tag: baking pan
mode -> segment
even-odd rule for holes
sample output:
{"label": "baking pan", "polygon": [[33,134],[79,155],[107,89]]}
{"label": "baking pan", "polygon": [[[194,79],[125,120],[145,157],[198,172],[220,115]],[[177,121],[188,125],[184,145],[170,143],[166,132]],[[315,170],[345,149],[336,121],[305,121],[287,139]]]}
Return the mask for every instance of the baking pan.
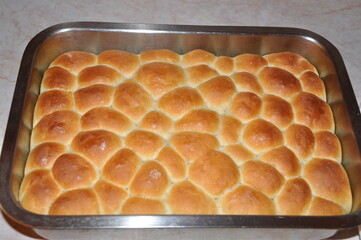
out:
{"label": "baking pan", "polygon": [[[338,231],[358,227],[361,222],[361,159],[360,155],[361,143],[361,116],[345,66],[339,52],[329,41],[314,33],[303,29],[268,27],[193,26],[133,24],[84,22],[58,24],[42,31],[32,39],[26,48],[22,59],[4,140],[0,163],[0,201],[3,212],[18,223],[32,228],[41,236],[51,239],[104,239],[108,238],[127,239],[150,239],[154,238],[171,239],[248,239],[252,238],[301,239],[318,239],[330,237]],[[328,101],[333,111],[336,124],[336,134],[340,139],[343,150],[343,164],[350,179],[353,197],[353,206],[350,214],[338,216],[293,216],[215,215],[148,215],[52,216],[38,215],[25,210],[19,205],[18,198],[19,187],[23,176],[25,161],[29,151],[29,142],[32,123],[32,114],[39,91],[42,75],[54,58],[67,51],[76,50],[88,51],[97,54],[108,49],[118,49],[136,53],[148,50],[161,48],[170,49],[180,54],[199,48],[209,51],[217,55],[235,56],[242,53],[266,54],[283,51],[291,51],[302,55],[315,65],[325,83]]]}

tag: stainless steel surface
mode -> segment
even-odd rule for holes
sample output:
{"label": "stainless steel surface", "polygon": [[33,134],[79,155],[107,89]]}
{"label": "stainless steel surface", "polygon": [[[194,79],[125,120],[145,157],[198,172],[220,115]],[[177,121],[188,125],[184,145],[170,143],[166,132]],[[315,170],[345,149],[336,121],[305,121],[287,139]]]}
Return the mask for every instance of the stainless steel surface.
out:
{"label": "stainless steel surface", "polygon": [[[238,231],[246,238],[260,236],[272,237],[272,232],[276,232],[285,238],[312,238],[318,239],[331,236],[337,230],[360,226],[361,186],[361,159],[360,155],[361,143],[361,115],[342,59],[336,48],[324,38],[307,30],[287,28],[253,27],[188,26],[100,23],[65,23],[48,28],[33,38],[25,50],[20,68],[8,124],[5,135],[0,164],[0,201],[2,209],[9,217],[22,224],[32,227],[42,236],[54,238],[67,236],[92,238],[118,235],[126,239],[133,237],[145,238],[158,237],[174,238],[178,236],[196,237],[194,229],[204,228],[203,236],[216,238],[230,231]],[[107,49],[119,49],[137,53],[147,49],[168,48],[181,54],[196,48],[200,48],[221,55],[235,56],[242,53],[264,54],[282,51],[292,51],[302,55],[315,65],[325,83],[328,92],[327,97],[335,116],[336,126],[336,133],[340,138],[343,149],[343,163],[350,179],[353,196],[353,205],[351,214],[340,216],[231,216],[221,215],[217,216],[179,215],[139,216],[47,216],[30,213],[19,206],[18,199],[18,192],[29,147],[32,113],[39,90],[40,81],[44,71],[55,57],[64,52],[72,50],[80,50],[98,53]],[[313,229],[311,234],[308,229]]]}

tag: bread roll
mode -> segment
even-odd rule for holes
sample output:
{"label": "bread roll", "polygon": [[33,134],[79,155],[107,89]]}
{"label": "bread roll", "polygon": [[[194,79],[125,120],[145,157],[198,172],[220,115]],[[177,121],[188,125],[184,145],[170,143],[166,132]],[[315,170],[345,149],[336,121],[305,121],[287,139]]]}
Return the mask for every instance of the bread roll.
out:
{"label": "bread roll", "polygon": [[326,100],[325,87],[314,66],[302,56],[289,52],[274,53],[263,56],[248,53],[235,56],[217,56],[204,50],[196,49],[181,55],[168,49],[155,49],[136,54],[118,50],[108,50],[96,55],[92,53],[73,51],[62,54],[54,60],[44,74],[34,112],[30,151],[26,164],[24,177],[19,194],[21,205],[27,210],[46,215],[139,214],[194,214],[333,215],[345,214],[350,211],[352,203],[350,184],[342,164],[342,150],[340,142],[334,131],[335,125],[332,111]]}

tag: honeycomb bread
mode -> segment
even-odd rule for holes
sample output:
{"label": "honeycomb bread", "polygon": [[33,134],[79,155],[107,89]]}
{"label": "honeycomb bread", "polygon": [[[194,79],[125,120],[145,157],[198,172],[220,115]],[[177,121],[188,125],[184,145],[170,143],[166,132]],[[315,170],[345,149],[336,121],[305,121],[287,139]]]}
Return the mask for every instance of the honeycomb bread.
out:
{"label": "honeycomb bread", "polygon": [[326,100],[325,87],[314,66],[303,57],[290,52],[273,53],[268,55],[242,54],[234,57],[218,56],[203,50],[194,50],[181,55],[169,50],[161,49],[135,54],[118,50],[108,50],[97,55],[85,52],[75,51],[65,53],[56,58],[44,74],[38,99],[35,107],[30,149],[25,169],[25,176],[20,189],[20,202],[24,208],[36,213],[54,215],[119,214],[238,214],[287,215],[338,215],[347,213],[351,210],[352,198],[348,177],[341,164],[342,154],[339,139],[334,133],[335,128],[333,114]]}

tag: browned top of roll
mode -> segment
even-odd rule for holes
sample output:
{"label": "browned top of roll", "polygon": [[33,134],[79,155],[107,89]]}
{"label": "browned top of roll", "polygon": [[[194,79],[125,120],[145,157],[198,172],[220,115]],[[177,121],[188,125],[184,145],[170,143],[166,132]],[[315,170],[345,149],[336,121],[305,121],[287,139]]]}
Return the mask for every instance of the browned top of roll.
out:
{"label": "browned top of roll", "polygon": [[199,107],[203,105],[203,100],[198,91],[192,88],[188,87],[181,87],[170,91],[161,97],[158,102],[158,107],[164,111],[172,117],[178,117],[186,113],[190,110],[194,108]]}
{"label": "browned top of roll", "polygon": [[315,67],[308,61],[303,57],[297,54],[295,54],[291,52],[282,52],[280,53],[275,53],[269,54],[264,56],[267,60],[270,66],[273,66],[282,68],[290,72],[296,76],[305,71],[310,71],[317,72]]}
{"label": "browned top of roll", "polygon": [[93,130],[102,129],[112,131],[120,134],[124,133],[129,130],[134,126],[132,122],[123,114],[111,108],[107,107],[96,107],[83,114],[81,118],[81,126],[83,130]]}
{"label": "browned top of roll", "polygon": [[74,75],[64,68],[59,66],[55,66],[46,70],[41,84],[41,89],[44,91],[51,89],[72,90],[75,89],[76,85],[76,80]]}
{"label": "browned top of roll", "polygon": [[286,182],[284,187],[281,192],[278,196],[276,201],[280,209],[280,213],[284,215],[299,215],[304,214],[311,201],[312,197],[312,192],[308,184],[304,179],[300,178],[293,178]]}
{"label": "browned top of roll", "polygon": [[56,199],[49,210],[49,215],[90,215],[88,214],[94,215],[99,214],[100,207],[94,189],[80,189],[70,190],[63,193]]}
{"label": "browned top of roll", "polygon": [[52,113],[56,111],[65,110],[72,110],[74,105],[73,95],[72,92],[63,91],[57,90],[49,90],[40,95],[36,104],[34,112],[34,124],[38,123],[39,120],[43,117]]}
{"label": "browned top of roll", "polygon": [[120,208],[128,196],[128,194],[126,190],[105,180],[101,179],[95,184],[94,185],[94,189],[97,195],[99,200],[100,208],[101,213],[106,214],[114,214],[119,213],[120,209]]}
{"label": "browned top of roll", "polygon": [[112,106],[116,109],[125,114],[129,117],[134,121],[136,121],[142,117],[145,113],[151,110],[153,105],[153,101],[149,93],[146,92],[140,85],[135,82],[124,82],[119,85],[116,89],[114,94],[114,98]]}
{"label": "browned top of roll", "polygon": [[162,134],[166,134],[173,131],[173,123],[171,119],[166,115],[163,113],[155,111],[151,111],[146,114],[141,121],[139,125],[140,128],[143,129],[150,131],[164,133]]}
{"label": "browned top of roll", "polygon": [[302,90],[301,85],[298,79],[291,73],[285,70],[280,68],[270,67],[264,67],[259,74],[259,80],[262,86],[265,91],[272,94],[277,95],[286,99],[290,99],[294,95]]}
{"label": "browned top of roll", "polygon": [[109,106],[111,103],[114,91],[114,88],[111,86],[100,84],[95,84],[97,85],[92,85],[78,90],[74,93],[75,105],[76,109],[81,112],[83,113],[95,107]]}
{"label": "browned top of roll", "polygon": [[187,167],[185,160],[172,148],[168,146],[165,146],[159,153],[157,157],[157,160],[168,170],[169,174],[170,177],[177,180],[183,179],[186,175]]}
{"label": "browned top of roll", "polygon": [[61,192],[61,188],[52,177],[50,172],[47,168],[42,170],[36,170],[26,175],[22,183],[19,193],[21,200],[21,205],[26,209],[33,212],[40,214],[48,214],[49,208],[55,198],[57,198]]}
{"label": "browned top of roll", "polygon": [[261,111],[262,101],[260,97],[253,93],[249,92],[239,92],[233,99],[230,104],[228,112],[233,115],[238,119],[245,122],[255,118],[259,115]]}
{"label": "browned top of roll", "polygon": [[157,200],[150,199],[138,197],[132,197],[128,199],[127,199],[122,208],[121,214],[131,214],[129,215],[135,214],[140,214],[142,215],[147,214],[145,215],[152,214],[166,214],[165,207],[161,201]]}
{"label": "browned top of roll", "polygon": [[256,75],[253,74],[248,72],[237,72],[231,75],[231,76],[239,92],[240,91],[245,91],[252,92],[258,95],[262,95],[263,91],[262,87],[258,81]]}
{"label": "browned top of roll", "polygon": [[67,150],[66,146],[62,144],[54,142],[45,142],[40,144],[31,151],[28,158],[25,170],[25,174],[34,169],[41,168],[51,168],[51,167],[56,159]]}
{"label": "browned top of roll", "polygon": [[254,74],[258,72],[261,68],[267,65],[267,60],[261,56],[254,54],[242,54],[235,57],[235,70],[238,72],[243,72],[241,71],[249,72]]}
{"label": "browned top of roll", "polygon": [[271,197],[280,190],[283,185],[284,181],[284,177],[275,168],[268,164],[260,161],[248,161],[243,165],[241,174],[242,176],[242,182],[247,185],[251,186]]}
{"label": "browned top of roll", "polygon": [[189,179],[193,181],[204,188],[208,192],[213,195],[219,195],[227,189],[231,187],[236,184],[239,180],[239,176],[240,174],[236,165],[231,158],[227,155],[218,151],[210,150],[204,155],[196,159],[194,163],[189,167]]}
{"label": "browned top of roll", "polygon": [[197,65],[187,68],[186,71],[188,78],[189,84],[192,86],[197,85],[201,83],[218,75],[217,71],[205,64],[199,64],[201,65]]}
{"label": "browned top of roll", "polygon": [[94,54],[81,51],[70,51],[72,52],[67,52],[63,54],[62,54],[58,57],[52,62],[51,66],[60,66],[70,70],[72,73],[76,74],[84,68],[90,65],[92,65],[96,64],[97,58]]}
{"label": "browned top of roll", "polygon": [[[315,158],[308,162],[305,167],[304,172],[304,176],[307,182],[308,181],[313,192],[316,195],[332,201],[340,205],[345,209],[350,210],[351,202],[351,193],[347,175],[345,171],[340,164],[335,161],[326,159],[321,159]],[[328,181],[323,181],[320,179],[328,179]]]}
{"label": "browned top of roll", "polygon": [[111,66],[118,70],[121,74],[128,76],[133,73],[138,66],[139,62],[139,57],[136,55],[132,53],[127,52],[118,50],[108,50],[103,52],[98,55],[98,63]]}
{"label": "browned top of roll", "polygon": [[261,151],[273,148],[282,145],[284,141],[282,132],[274,125],[267,121],[261,119],[257,119],[244,126],[243,131],[243,143],[251,149],[255,151]]}
{"label": "browned top of roll", "polygon": [[120,81],[123,77],[122,76],[119,72],[112,68],[105,65],[96,65],[94,66],[88,67],[82,70],[78,75],[78,87],[80,88],[95,84],[105,84],[114,85]]}
{"label": "browned top of roll", "polygon": [[327,130],[334,131],[334,124],[333,115],[330,106],[325,102],[316,96],[310,93],[302,92],[293,99],[293,106],[295,114],[295,120],[299,123],[307,126],[315,130]]}
{"label": "browned top of roll", "polygon": [[233,95],[235,92],[235,88],[234,84],[230,78],[225,76],[219,76],[221,77],[216,77],[205,82],[201,84],[198,88],[205,100],[211,107],[215,107],[218,108],[228,103],[230,99]]}
{"label": "browned top of roll", "polygon": [[151,92],[154,96],[158,96],[163,94],[172,89],[184,83],[184,71],[178,65],[162,62],[151,62],[153,63],[148,63],[140,67],[135,76],[136,79],[145,86],[145,88]]}
{"label": "browned top of roll", "polygon": [[116,152],[107,162],[102,169],[102,176],[109,181],[119,186],[123,187],[128,185],[133,178],[135,174],[141,163],[140,159],[132,150],[125,148],[126,149],[121,149]]}
{"label": "browned top of roll", "polygon": [[280,128],[284,128],[288,126],[294,119],[294,117],[292,107],[290,103],[286,101],[279,97],[272,95],[266,95],[262,98],[263,102],[263,118],[273,123]]}
{"label": "browned top of roll", "polygon": [[208,196],[204,192],[188,181],[184,181],[178,183],[173,186],[170,192],[167,200],[169,203],[171,210],[174,214],[217,214],[217,208],[213,200]]}
{"label": "browned top of roll", "polygon": [[183,55],[183,60],[182,62],[184,66],[191,66],[200,64],[204,64],[209,65],[216,59],[215,55],[209,52],[200,49],[196,49],[194,50],[189,52]]}
{"label": "browned top of roll", "polygon": [[70,143],[74,137],[80,130],[80,118],[78,114],[72,111],[68,110],[60,110],[62,111],[57,111],[43,117],[35,127],[34,127],[31,138],[31,142],[33,146],[37,145],[39,143],[50,141],[54,141],[66,144]]}
{"label": "browned top of roll", "polygon": [[71,144],[71,149],[74,151],[79,153],[83,155],[98,166],[102,166],[107,160],[118,148],[122,146],[121,139],[115,134],[109,131],[103,130],[93,130],[89,131],[85,131],[81,132],[75,136]]}
{"label": "browned top of roll", "polygon": [[229,192],[223,197],[222,202],[222,208],[225,214],[250,215],[272,215],[276,212],[274,204],[271,199],[262,193],[250,187],[246,186],[240,186],[235,189]]}
{"label": "browned top of roll", "polygon": [[151,49],[138,53],[133,53],[120,50],[107,50],[98,54],[79,51],[63,53],[55,59],[44,73],[38,96],[34,109],[29,153],[19,194],[20,203],[25,208],[36,213],[53,215],[134,214],[200,214],[313,215],[337,215],[349,213],[352,205],[351,189],[347,174],[342,166],[342,145],[336,133],[332,109],[327,102],[325,85],[314,66],[304,57],[290,52],[271,53],[263,56],[247,53],[241,53],[235,56],[219,56],[202,49],[194,49],[181,55],[169,49]]}

